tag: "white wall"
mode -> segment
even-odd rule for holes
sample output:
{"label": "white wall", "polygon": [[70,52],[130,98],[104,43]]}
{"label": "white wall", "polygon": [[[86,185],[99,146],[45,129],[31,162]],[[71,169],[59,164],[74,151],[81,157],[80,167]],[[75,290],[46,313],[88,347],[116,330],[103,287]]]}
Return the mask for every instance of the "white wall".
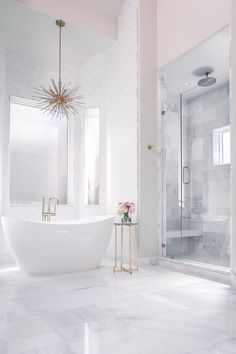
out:
{"label": "white wall", "polygon": [[[4,128],[3,123],[3,119],[5,111],[5,103],[6,95],[5,97],[6,87],[6,55],[5,44],[1,36],[0,37],[0,64],[1,62],[0,69],[0,129],[0,158],[0,172],[2,169],[2,148],[3,150],[2,141]],[[2,182],[1,184],[2,179],[2,175],[0,173],[0,205],[1,207],[2,193]]]}
{"label": "white wall", "polygon": [[[3,153],[4,147],[3,140],[4,142],[5,123],[4,119],[6,110],[6,98],[7,100],[6,91],[6,54],[5,43],[0,35],[0,172],[0,215],[2,212],[2,196],[4,188],[2,184],[2,178],[5,172],[3,162]],[[2,233],[2,228],[0,223],[0,265],[6,263],[11,262],[12,258],[8,250],[4,239]]]}
{"label": "white wall", "polygon": [[[156,0],[139,0],[139,36],[138,40],[139,50],[138,71],[139,103],[139,218],[140,228],[139,232],[140,252],[140,256],[156,256],[158,253],[158,237],[159,233],[158,220],[158,176],[157,143],[157,48],[157,35]],[[150,144],[156,147],[152,150],[148,150],[147,146]]]}
{"label": "white wall", "polygon": [[[39,85],[47,86],[51,78],[58,78],[57,65],[34,57],[30,57],[23,53],[17,51],[7,50],[7,91],[7,101],[5,105],[4,125],[5,125],[3,140],[3,152],[2,156],[3,160],[3,174],[2,211],[3,214],[20,218],[35,219],[40,219],[41,215],[41,206],[9,206],[9,145],[10,123],[9,97],[12,96],[27,98],[32,99],[35,94],[34,91],[34,87],[39,87]],[[78,80],[78,69],[73,66],[64,65],[62,78],[67,81],[71,80],[72,77],[75,82]],[[73,207],[66,207],[60,206],[58,210],[58,216],[62,218],[71,218],[76,217],[78,210],[76,205]],[[78,123],[75,128],[75,133],[77,135]],[[76,184],[74,189],[78,190],[78,184]],[[79,179],[74,178],[76,182]]]}
{"label": "white wall", "polygon": [[[85,92],[87,107],[99,107],[101,112],[101,169],[100,173],[101,189],[101,212],[116,214],[118,201],[130,201],[137,204],[138,185],[137,174],[137,0],[126,0],[121,10],[118,25],[118,40],[107,52],[96,55],[80,68],[80,82]],[[108,256],[112,256],[114,251],[113,239],[112,238],[108,252]],[[91,213],[91,209],[83,211]],[[83,198],[82,194],[79,198]]]}
{"label": "white wall", "polygon": [[88,107],[100,107],[101,111],[101,128],[102,132],[101,139],[102,144],[101,159],[102,167],[101,171],[102,195],[102,203],[105,207],[106,212],[116,212],[118,202],[127,200],[137,203],[137,4],[136,0],[126,0],[119,16],[118,31],[118,41],[105,53],[96,55],[81,67],[79,75],[81,85],[85,91],[86,103]]}
{"label": "white wall", "polygon": [[181,55],[188,50],[192,48],[225,26],[230,23],[231,15],[231,0],[161,0],[157,0],[158,6],[158,61],[159,67],[166,64]]}
{"label": "white wall", "polygon": [[75,0],[60,1],[56,0],[45,1],[37,0],[21,0],[20,3],[44,14],[51,17],[65,20],[67,22],[75,26],[83,29],[88,30],[106,37],[117,38],[117,18],[103,11],[97,7],[91,5],[85,1]]}
{"label": "white wall", "polygon": [[232,0],[232,45],[231,79],[232,77],[231,84],[231,208],[232,206],[231,213],[231,260],[232,282],[236,288],[236,151],[235,147],[236,135],[236,4],[235,0]]}
{"label": "white wall", "polygon": [[[129,200],[137,204],[137,2],[133,0],[126,0],[119,16],[118,33],[118,40],[107,52],[96,55],[80,68],[63,64],[63,79],[67,81],[80,81],[84,95],[87,107],[101,107],[101,207],[84,207],[83,186],[84,155],[82,150],[84,141],[83,119],[84,115],[82,111],[79,119],[75,125],[75,143],[74,150],[75,160],[74,164],[75,170],[74,176],[75,186],[75,203],[74,207],[58,206],[58,218],[74,218],[86,214],[97,214],[107,212],[116,212],[118,201]],[[29,56],[18,51],[9,50],[7,54],[7,97],[12,96],[31,98],[34,94],[34,87],[41,85],[47,85],[50,78],[57,77],[57,65],[42,59]],[[0,118],[5,127],[3,137],[3,151],[1,155],[3,159],[3,171],[1,175],[3,179],[2,214],[19,218],[40,219],[41,206],[9,206],[9,127],[10,121],[8,99],[4,106],[5,114]]]}

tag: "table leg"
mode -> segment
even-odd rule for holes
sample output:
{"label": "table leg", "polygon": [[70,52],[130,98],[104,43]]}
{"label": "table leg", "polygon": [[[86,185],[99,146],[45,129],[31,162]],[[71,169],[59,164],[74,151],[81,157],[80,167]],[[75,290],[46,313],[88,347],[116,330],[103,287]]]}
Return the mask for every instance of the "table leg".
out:
{"label": "table leg", "polygon": [[132,230],[130,226],[129,228],[129,266],[131,274],[132,274]]}
{"label": "table leg", "polygon": [[121,259],[121,270],[123,266],[123,223],[121,226],[121,255],[120,253]]}
{"label": "table leg", "polygon": [[115,267],[113,268],[114,272],[117,268],[117,225],[115,225]]}

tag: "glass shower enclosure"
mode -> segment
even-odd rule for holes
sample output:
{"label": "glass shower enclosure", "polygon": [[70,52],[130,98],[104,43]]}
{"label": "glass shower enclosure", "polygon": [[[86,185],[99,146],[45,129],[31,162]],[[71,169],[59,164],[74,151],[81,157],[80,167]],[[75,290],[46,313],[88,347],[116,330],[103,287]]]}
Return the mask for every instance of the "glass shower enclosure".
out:
{"label": "glass shower enclosure", "polygon": [[[163,256],[184,261],[201,263],[221,267],[229,267],[230,259],[230,121],[229,88],[229,57],[230,33],[229,28],[225,28],[217,34],[172,63],[163,68],[160,73],[161,113],[162,169],[162,244]],[[203,87],[199,85],[199,80],[206,78],[207,70],[211,72],[210,76],[217,80],[213,84]]]}

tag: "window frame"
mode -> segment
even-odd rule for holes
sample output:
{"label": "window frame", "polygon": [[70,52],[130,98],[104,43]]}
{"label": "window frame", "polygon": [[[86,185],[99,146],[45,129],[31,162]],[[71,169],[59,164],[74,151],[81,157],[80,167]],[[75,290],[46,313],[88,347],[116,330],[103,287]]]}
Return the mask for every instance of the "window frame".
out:
{"label": "window frame", "polygon": [[[67,204],[60,204],[61,206],[72,207],[74,206],[75,200],[74,175],[74,143],[75,139],[74,132],[75,120],[72,116],[67,122]],[[10,150],[10,138],[11,130],[10,132],[11,116],[11,103],[26,106],[30,106],[30,107],[39,109],[35,100],[23,97],[15,96],[10,96],[9,99],[9,138],[8,142],[9,150],[9,157],[8,172],[9,176],[8,181],[8,207],[37,207],[41,206],[42,202],[41,201],[37,202],[25,203],[21,203],[11,202],[10,197],[10,161],[11,157]]]}
{"label": "window frame", "polygon": [[226,165],[230,165],[231,161],[231,159],[230,157],[229,162],[225,162],[224,159],[224,150],[223,135],[226,133],[230,133],[230,125],[227,125],[219,128],[213,129],[213,146],[212,150],[213,154],[213,166],[219,166]]}
{"label": "window frame", "polygon": [[[91,107],[86,107],[85,111],[84,120],[84,173],[83,194],[83,207],[87,209],[88,208],[96,208],[94,209],[100,208],[101,204],[101,107],[99,106],[89,106]],[[99,154],[98,152],[99,160],[99,177],[98,175],[99,182],[99,186],[98,203],[96,204],[89,204],[88,201],[89,192],[88,187],[88,176],[87,165],[86,156],[87,152],[86,148],[87,144],[87,137],[88,119],[90,119],[95,118],[93,117],[99,118],[99,133],[98,131],[99,141],[98,143],[99,147]],[[90,110],[98,110],[99,114],[95,116],[94,117],[88,114],[89,109]]]}

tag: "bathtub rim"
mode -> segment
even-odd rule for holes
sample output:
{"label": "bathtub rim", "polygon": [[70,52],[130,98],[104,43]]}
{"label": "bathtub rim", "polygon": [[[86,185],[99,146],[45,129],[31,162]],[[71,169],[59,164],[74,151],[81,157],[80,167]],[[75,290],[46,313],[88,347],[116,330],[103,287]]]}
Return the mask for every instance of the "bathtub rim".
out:
{"label": "bathtub rim", "polygon": [[111,214],[105,214],[107,215],[92,216],[84,217],[79,219],[75,219],[67,220],[69,219],[63,220],[53,220],[49,222],[44,222],[40,220],[32,220],[22,219],[10,216],[6,216],[2,215],[1,218],[2,225],[5,221],[20,222],[33,224],[54,225],[78,225],[91,224],[93,223],[106,221],[115,218],[115,216]]}

